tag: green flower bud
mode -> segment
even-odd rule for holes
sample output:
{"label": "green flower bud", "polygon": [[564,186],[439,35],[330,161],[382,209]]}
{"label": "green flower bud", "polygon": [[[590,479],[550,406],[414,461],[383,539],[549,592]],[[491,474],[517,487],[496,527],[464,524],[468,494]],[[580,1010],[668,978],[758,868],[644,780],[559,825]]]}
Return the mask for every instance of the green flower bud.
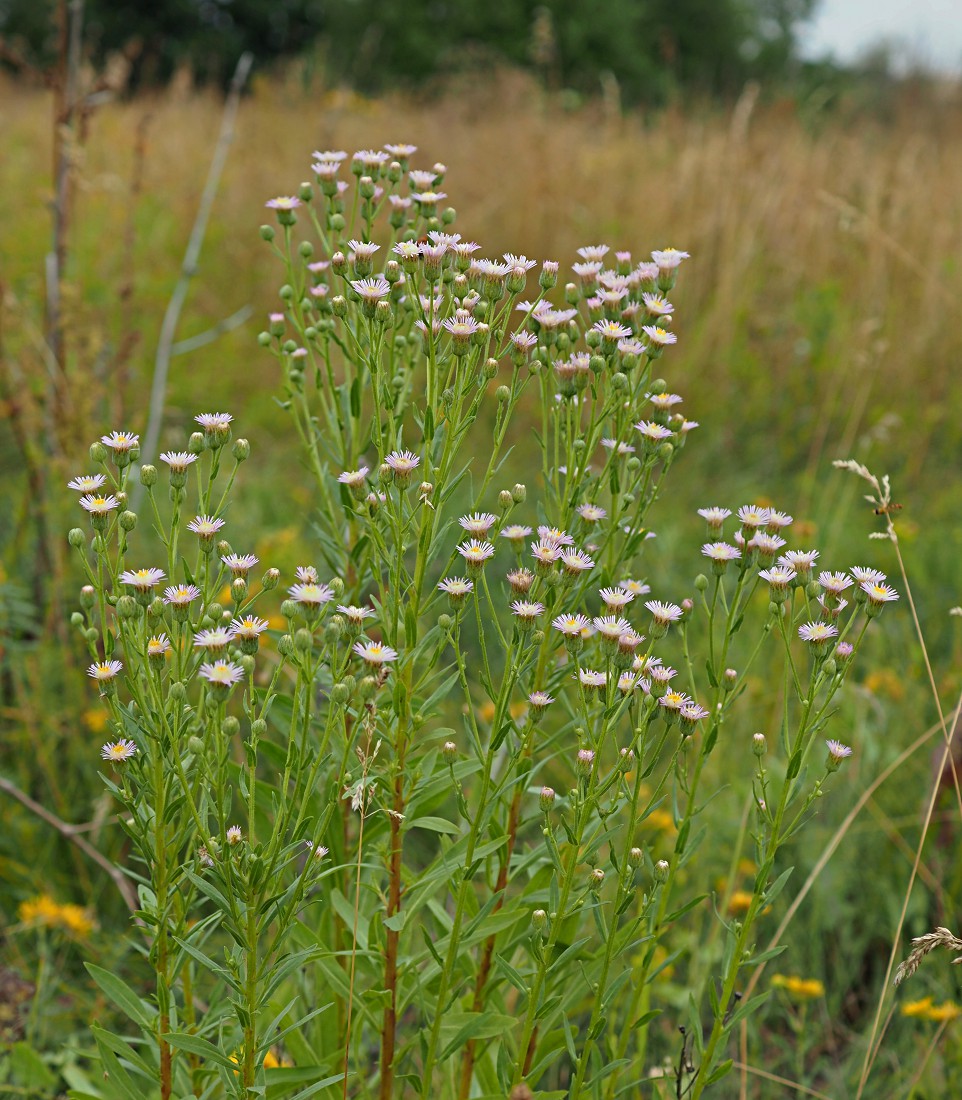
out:
{"label": "green flower bud", "polygon": [[252,738],[257,739],[261,738],[267,733],[267,722],[262,718],[257,718],[252,721],[250,726]]}
{"label": "green flower bud", "polygon": [[137,514],[131,511],[125,510],[119,514],[119,524],[122,530],[129,532],[133,530],[137,524]]}
{"label": "green flower bud", "polygon": [[514,499],[510,491],[506,490],[499,491],[498,497],[499,505],[503,511],[508,511],[514,504]]}
{"label": "green flower bud", "polygon": [[175,702],[182,703],[186,701],[187,695],[186,685],[180,681],[174,681],[170,686],[168,690],[168,695],[171,700]]}
{"label": "green flower bud", "polygon": [[755,756],[760,757],[766,754],[767,750],[767,741],[763,733],[757,732],[753,735],[752,742],[752,751]]}
{"label": "green flower bud", "polygon": [[267,242],[272,242],[275,237],[275,231],[272,225],[265,224],[260,226],[260,235],[263,240]]}
{"label": "green flower bud", "polygon": [[701,573],[694,578],[694,585],[697,591],[701,592],[705,592],[710,584],[708,578],[705,574]]}
{"label": "green flower bud", "polygon": [[290,620],[296,618],[299,613],[299,606],[296,601],[289,599],[285,599],[280,606],[280,611],[283,616]]}
{"label": "green flower bud", "polygon": [[521,483],[516,483],[512,488],[511,492],[512,498],[516,504],[524,503],[526,499],[526,486]]}
{"label": "green flower bud", "polygon": [[274,589],[278,584],[280,576],[280,571],[275,568],[270,568],[265,573],[261,582],[263,589],[268,591]]}
{"label": "green flower bud", "polygon": [[119,619],[124,621],[138,617],[141,612],[141,608],[134,596],[128,594],[124,594],[117,599],[116,606],[116,612]]}
{"label": "green flower bud", "polygon": [[240,577],[236,577],[231,584],[231,598],[235,604],[241,603],[247,595],[248,591],[248,585],[246,580]]}
{"label": "green flower bud", "polygon": [[249,457],[251,448],[248,440],[244,438],[239,438],[234,441],[232,448],[232,455],[236,461],[240,462],[244,461]]}
{"label": "green flower bud", "polygon": [[96,628],[90,627],[84,632],[84,638],[89,644],[93,644],[97,642],[99,638],[99,632]]}
{"label": "green flower bud", "polygon": [[146,464],[140,467],[140,480],[142,485],[149,488],[156,484],[158,477],[157,469],[152,465]]}
{"label": "green flower bud", "polygon": [[240,725],[238,718],[234,716],[226,716],[223,720],[221,727],[222,733],[231,739],[239,733]]}
{"label": "green flower bud", "polygon": [[492,357],[486,360],[482,369],[482,373],[484,378],[489,380],[494,378],[498,372],[498,361]]}
{"label": "green flower bud", "polygon": [[299,651],[304,652],[308,652],[312,649],[314,641],[313,634],[311,631],[305,628],[299,628],[294,635],[294,644]]}
{"label": "green flower bud", "polygon": [[89,449],[89,456],[92,462],[96,464],[102,464],[106,461],[107,455],[107,449],[101,442],[94,442]]}
{"label": "green flower bud", "polygon": [[442,756],[446,763],[452,764],[458,759],[458,752],[457,745],[452,741],[446,741],[442,747]]}
{"label": "green flower bud", "polygon": [[70,617],[70,623],[75,627],[83,627],[85,622],[85,617],[80,611],[74,611]]}
{"label": "green flower bud", "polygon": [[294,652],[294,644],[293,639],[290,634],[283,634],[278,640],[278,652],[285,657],[291,657]]}
{"label": "green flower bud", "polygon": [[203,756],[205,752],[205,743],[201,738],[195,735],[193,735],[188,738],[188,750],[195,756]]}
{"label": "green flower bud", "polygon": [[670,869],[668,861],[663,859],[656,862],[654,868],[653,877],[657,883],[663,883],[667,881]]}
{"label": "green flower bud", "polygon": [[441,614],[438,618],[438,626],[441,631],[445,633],[449,632],[452,628],[454,624],[454,619],[449,614]]}
{"label": "green flower bud", "polygon": [[331,701],[336,705],[343,706],[350,700],[351,692],[347,685],[343,681],[333,685],[330,694]]}
{"label": "green flower bud", "polygon": [[589,889],[596,894],[601,888],[603,884],[605,876],[605,872],[600,868],[595,868],[590,872],[588,881]]}
{"label": "green flower bud", "polygon": [[338,213],[336,213],[329,216],[328,221],[329,228],[334,231],[337,232],[343,231],[346,225],[346,221],[343,215]]}
{"label": "green flower bud", "polygon": [[539,804],[542,811],[547,812],[553,807],[556,797],[556,793],[553,788],[547,786],[543,786],[539,796]]}
{"label": "green flower bud", "polygon": [[643,850],[638,847],[633,847],[629,850],[628,857],[628,863],[633,868],[638,868],[643,861]]}
{"label": "green flower bud", "polygon": [[68,533],[68,544],[72,547],[78,549],[83,548],[86,544],[86,536],[84,531],[80,528],[73,528]]}
{"label": "green flower bud", "polygon": [[295,295],[294,289],[290,284],[285,284],[279,288],[278,294],[282,300],[288,302],[292,301]]}
{"label": "green flower bud", "polygon": [[366,701],[372,697],[377,688],[377,680],[371,676],[364,676],[361,680],[358,686],[358,691],[361,699]]}
{"label": "green flower bud", "polygon": [[187,448],[189,453],[200,455],[206,448],[206,438],[203,432],[193,432],[189,438]]}
{"label": "green flower bud", "polygon": [[541,909],[533,910],[532,917],[532,924],[535,930],[540,931],[546,926],[548,918],[546,910]]}
{"label": "green flower bud", "polygon": [[498,402],[503,404],[509,401],[511,394],[510,388],[505,385],[500,385],[496,391],[496,397]]}
{"label": "green flower bud", "polygon": [[80,589],[79,600],[81,607],[87,610],[91,609],[94,605],[96,597],[96,592],[93,586],[89,585],[85,585]]}
{"label": "green flower bud", "polygon": [[454,223],[456,216],[456,210],[452,207],[446,207],[441,213],[441,221],[443,225],[448,226]]}

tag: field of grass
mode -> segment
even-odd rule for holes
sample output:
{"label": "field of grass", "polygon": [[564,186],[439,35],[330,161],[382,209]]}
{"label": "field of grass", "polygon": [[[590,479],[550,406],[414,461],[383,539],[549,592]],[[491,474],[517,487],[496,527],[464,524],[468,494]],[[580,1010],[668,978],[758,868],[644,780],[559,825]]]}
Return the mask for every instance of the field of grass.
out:
{"label": "field of grass", "polygon": [[[271,361],[255,340],[276,300],[279,272],[258,233],[265,201],[308,177],[312,149],[377,147],[393,140],[418,144],[418,165],[444,161],[449,202],[466,214],[453,227],[495,256],[505,250],[570,263],[578,246],[602,241],[640,256],[670,243],[693,255],[676,294],[678,343],[664,369],[688,416],[698,421],[671,490],[652,513],[658,537],[646,557],[662,591],[687,591],[700,567],[698,506],[765,502],[787,510],[830,562],[882,567],[904,595],[866,649],[837,721],[857,756],[794,857],[796,890],[811,872],[814,882],[791,922],[777,970],[821,981],[824,990],[808,1001],[783,984],[752,1030],[750,1065],[832,1097],[852,1096],[881,997],[887,1030],[865,1097],[952,1096],[962,1081],[962,1046],[952,1012],[901,1015],[905,1000],[962,1003],[957,973],[937,954],[896,998],[883,987],[923,829],[929,827],[897,952],[939,923],[958,931],[962,878],[957,852],[962,807],[947,797],[927,824],[938,729],[868,795],[873,783],[939,719],[892,545],[867,538],[881,527],[855,477],[832,469],[833,459],[853,457],[893,479],[899,538],[942,708],[950,719],[962,685],[962,641],[949,609],[961,602],[962,323],[962,95],[900,99],[886,115],[827,115],[790,103],[760,103],[747,93],[734,107],[621,116],[594,103],[569,112],[519,76],[504,72],[483,84],[454,85],[438,100],[367,99],[352,93],[306,88],[296,73],[284,82],[258,81],[245,101],[177,338],[200,333],[249,304],[251,321],[173,360],[163,440],[179,441],[194,412],[227,407],[254,445],[238,526],[264,560],[291,569],[310,543],[311,481],[282,443],[289,431]],[[76,184],[65,297],[66,355],[58,422],[45,420],[48,367],[43,350],[44,256],[50,240],[51,103],[45,91],[0,85],[0,267],[4,421],[0,428],[0,567],[0,774],[65,822],[90,824],[81,835],[110,856],[122,849],[93,761],[99,718],[83,680],[83,657],[62,628],[79,582],[62,544],[72,519],[62,485],[84,467],[85,443],[112,427],[143,431],[155,349],[220,125],[223,104],[216,96],[176,92],[109,103],[93,112],[74,158]],[[139,960],[124,936],[128,918],[110,878],[50,822],[0,791],[0,919],[3,925],[0,1002],[28,1004],[25,1022],[0,1015],[0,1095],[53,1096],[70,1087],[94,1094],[86,1023],[105,1008],[81,968],[83,959],[134,974]],[[66,911],[39,933],[17,913],[22,902],[47,894],[84,911]],[[747,1071],[721,1095],[790,1096],[788,1087]],[[760,678],[752,686],[760,719],[777,721],[778,694]],[[691,924],[691,953],[715,948],[711,912]],[[42,455],[42,483],[24,478],[23,448]],[[744,875],[721,846],[717,876]],[[724,839],[739,830],[737,810],[715,824]],[[516,463],[523,470],[531,443],[518,429]],[[818,862],[840,829],[840,845],[824,869]],[[718,761],[718,788],[734,755]],[[768,918],[774,933],[788,902]]]}

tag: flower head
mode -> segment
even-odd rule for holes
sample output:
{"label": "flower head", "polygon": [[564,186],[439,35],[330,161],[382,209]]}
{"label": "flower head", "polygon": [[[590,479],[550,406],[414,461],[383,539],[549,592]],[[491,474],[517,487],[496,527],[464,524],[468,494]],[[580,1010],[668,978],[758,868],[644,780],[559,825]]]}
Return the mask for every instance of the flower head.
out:
{"label": "flower head", "polygon": [[174,607],[185,608],[201,595],[200,589],[192,584],[181,584],[167,587],[164,592],[164,602]]}
{"label": "flower head", "polygon": [[240,555],[232,553],[221,557],[221,561],[231,572],[235,578],[246,578],[250,570],[258,563],[259,559],[254,554]]}
{"label": "flower head", "polygon": [[459,525],[470,534],[480,538],[485,538],[491,529],[497,522],[497,516],[490,513],[477,513],[459,518]]}
{"label": "flower head", "polygon": [[194,417],[195,421],[203,428],[206,434],[214,434],[225,433],[229,431],[233,417],[230,413],[217,412],[212,413],[205,413],[199,414]]}
{"label": "flower head", "polygon": [[101,474],[95,474],[93,475],[83,475],[75,477],[68,483],[67,487],[74,490],[90,494],[105,485],[107,480],[105,475]]}
{"label": "flower head", "polygon": [[198,515],[187,524],[188,530],[198,535],[202,541],[208,541],[212,540],[214,536],[224,525],[225,521],[220,518],[216,518],[209,515]]}
{"label": "flower head", "polygon": [[244,677],[244,671],[241,666],[226,660],[219,660],[212,663],[202,664],[199,669],[200,675],[212,685],[216,687],[228,688],[240,682]]}
{"label": "flower head", "polygon": [[581,637],[591,624],[590,620],[585,615],[575,614],[565,614],[555,618],[552,623],[553,627],[566,637]]}
{"label": "flower head", "polygon": [[114,659],[101,662],[94,663],[89,666],[86,673],[93,679],[102,684],[106,684],[116,679],[123,667],[122,661]]}
{"label": "flower head", "polygon": [[288,590],[289,596],[296,602],[310,609],[319,609],[334,598],[334,594],[329,586],[315,582],[294,584]]}
{"label": "flower head", "polygon": [[353,651],[372,667],[377,667],[395,661],[398,655],[395,650],[378,642],[366,642],[357,641],[353,647]]}
{"label": "flower head", "polygon": [[165,577],[165,573],[161,568],[149,567],[135,570],[126,570],[120,574],[119,581],[124,584],[135,588],[138,592],[145,593],[159,584]]}
{"label": "flower head", "polygon": [[188,467],[197,460],[197,455],[190,452],[164,452],[158,457],[167,464],[171,472],[175,474],[181,474],[185,473]]}
{"label": "flower head", "polygon": [[446,578],[439,582],[438,589],[446,593],[452,604],[457,605],[463,602],[466,597],[473,591],[474,587],[473,581],[463,578],[451,577],[453,578]]}
{"label": "flower head", "polygon": [[117,741],[104,744],[101,749],[101,756],[103,760],[119,764],[125,763],[137,753],[137,745],[131,740],[122,738]]}
{"label": "flower head", "polygon": [[139,435],[133,433],[121,431],[114,431],[108,435],[104,435],[101,440],[102,444],[114,452],[115,456],[123,454],[128,454],[131,450],[139,445]]}
{"label": "flower head", "polygon": [[364,301],[376,303],[390,294],[391,286],[387,280],[381,277],[376,277],[352,280],[350,285],[357,295]]}
{"label": "flower head", "polygon": [[92,517],[105,517],[109,512],[118,508],[120,503],[115,495],[86,494],[80,498],[79,503]]}
{"label": "flower head", "polygon": [[834,625],[820,621],[814,621],[801,625],[798,630],[799,637],[815,647],[822,647],[831,639],[838,636],[838,630]]}

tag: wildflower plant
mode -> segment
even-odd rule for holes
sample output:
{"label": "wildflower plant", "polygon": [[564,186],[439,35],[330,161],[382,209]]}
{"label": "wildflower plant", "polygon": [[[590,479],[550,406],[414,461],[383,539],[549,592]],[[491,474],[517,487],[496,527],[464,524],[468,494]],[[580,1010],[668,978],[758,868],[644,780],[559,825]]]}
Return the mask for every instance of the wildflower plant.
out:
{"label": "wildflower plant", "polygon": [[[664,1035],[685,1026],[676,1087],[695,1099],[729,1070],[729,1033],[763,998],[740,1003],[742,972],[769,956],[754,952],[756,923],[790,878],[780,850],[794,838],[852,750],[829,736],[829,717],[870,622],[897,595],[874,570],[818,571],[816,551],[790,548],[791,516],[765,507],[703,508],[706,568],[689,594],[665,592],[642,569],[649,517],[694,428],[654,368],[675,342],[673,297],[685,252],[665,248],[640,261],[602,245],[580,248],[570,283],[560,284],[558,263],[509,254],[491,259],[454,231],[441,166],[411,169],[412,146],[314,154],[313,181],[267,204],[277,221],[260,231],[286,276],[260,345],[273,357],[316,494],[312,562],[285,579],[230,540],[235,474],[251,452],[227,413],[201,414],[184,448],[138,469],[155,538],[140,539],[128,500],[139,454],[137,436],[115,431],[91,448],[91,470],[70,483],[89,521],[69,534],[86,574],[75,622],[90,650],[90,678],[110,712],[110,739],[102,748],[104,780],[122,806],[153,988],[146,999],[105,971],[93,976],[142,1033],[135,1041],[95,1028],[103,1063],[122,1091],[158,1086],[162,1095],[409,1096],[615,1097],[636,1088],[667,1049]],[[713,906],[700,868],[708,763],[720,741],[739,748],[732,788],[752,791],[754,880],[737,918],[714,910],[725,948],[680,1000],[659,994],[658,974],[687,954],[685,924]],[[774,728],[739,707],[749,674],[765,650],[781,656],[784,705]],[[533,416],[541,465],[520,482],[507,475],[511,445],[524,418]],[[647,822],[667,817],[674,831],[670,852],[657,849]]]}

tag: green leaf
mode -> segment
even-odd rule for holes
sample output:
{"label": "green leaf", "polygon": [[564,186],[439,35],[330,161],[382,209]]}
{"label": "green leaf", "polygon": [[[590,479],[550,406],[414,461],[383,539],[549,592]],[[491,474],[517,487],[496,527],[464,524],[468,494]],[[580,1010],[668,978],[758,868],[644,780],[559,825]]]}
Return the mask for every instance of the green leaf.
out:
{"label": "green leaf", "polygon": [[125,983],[114,974],[91,963],[85,963],[85,968],[91,977],[112,1003],[128,1017],[145,1030],[151,1030],[156,1013]]}
{"label": "green leaf", "polygon": [[778,896],[782,891],[787,883],[789,878],[793,872],[794,868],[789,866],[765,892],[765,902],[770,905]]}
{"label": "green leaf", "polygon": [[733,1059],[728,1059],[713,1071],[708,1078],[706,1082],[706,1087],[711,1085],[720,1080],[728,1074],[733,1067]]}
{"label": "green leaf", "polygon": [[402,910],[389,917],[382,918],[382,923],[384,927],[393,932],[401,932],[405,923],[406,915],[406,910]]}
{"label": "green leaf", "polygon": [[490,1038],[507,1033],[516,1023],[515,1017],[488,1011],[479,1013],[469,1012],[450,1012],[445,1014],[442,1030],[458,1029],[443,1050],[439,1060],[444,1061],[471,1039],[482,1038]]}
{"label": "green leaf", "polygon": [[789,762],[786,774],[786,780],[791,782],[797,775],[801,765],[803,754],[801,748],[794,753]]}
{"label": "green leaf", "polygon": [[234,1062],[216,1046],[198,1035],[174,1032],[164,1035],[170,1045],[176,1049],[199,1055],[230,1070],[238,1070],[238,1064]]}
{"label": "green leaf", "polygon": [[25,1042],[17,1042],[10,1051],[10,1065],[14,1080],[21,1085],[25,1086],[29,1092],[37,1091],[47,1094],[54,1094],[58,1079],[45,1064],[31,1045]]}
{"label": "green leaf", "polygon": [[460,835],[461,829],[458,825],[446,819],[437,817],[426,816],[418,818],[406,823],[406,829],[411,829],[418,828],[436,832],[454,835]]}

